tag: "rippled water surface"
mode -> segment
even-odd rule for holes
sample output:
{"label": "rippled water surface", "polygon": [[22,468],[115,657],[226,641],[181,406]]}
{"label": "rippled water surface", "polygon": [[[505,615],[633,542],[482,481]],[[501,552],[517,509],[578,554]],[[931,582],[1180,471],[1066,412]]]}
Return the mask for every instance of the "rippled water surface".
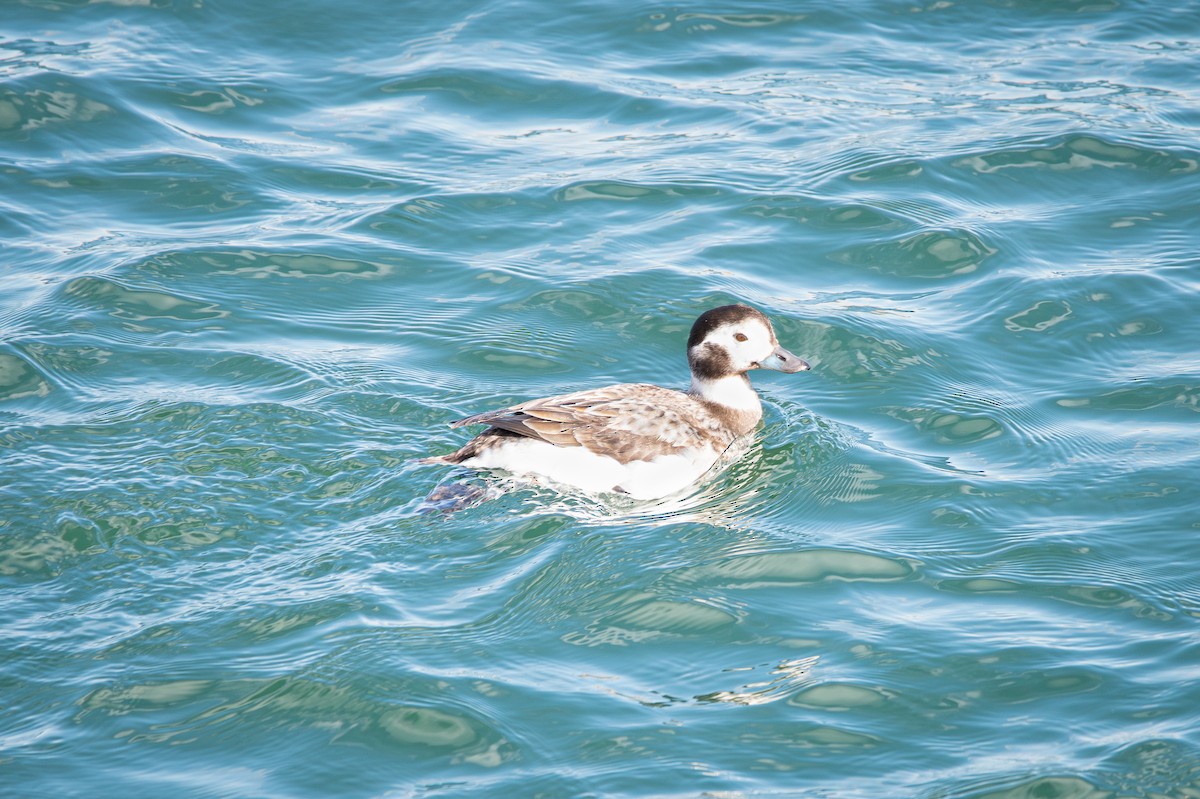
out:
{"label": "rippled water surface", "polygon": [[[1200,4],[1115,0],[871,1],[843,3],[280,2],[5,0],[0,6],[0,776],[4,796],[239,797],[1198,797],[1200,785]],[[466,440],[446,422],[506,403],[619,381],[686,386],[685,334],[699,311],[734,300],[762,307],[811,373],[756,375],[766,415],[741,459],[705,485],[660,503],[622,503],[519,486],[457,513],[425,512],[424,497],[461,476],[418,460]]]}

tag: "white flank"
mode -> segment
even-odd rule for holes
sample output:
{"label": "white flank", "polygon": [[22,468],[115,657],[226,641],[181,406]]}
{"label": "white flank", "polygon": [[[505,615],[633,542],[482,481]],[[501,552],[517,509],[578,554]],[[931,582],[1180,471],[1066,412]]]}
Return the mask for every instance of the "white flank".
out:
{"label": "white flank", "polygon": [[607,456],[597,454],[582,447],[560,447],[533,438],[515,438],[485,449],[461,465],[473,468],[499,469],[522,475],[535,475],[591,493],[621,491],[637,499],[659,498],[689,486],[711,468],[720,454],[709,448],[681,454],[664,455],[649,461],[633,461],[625,465]]}

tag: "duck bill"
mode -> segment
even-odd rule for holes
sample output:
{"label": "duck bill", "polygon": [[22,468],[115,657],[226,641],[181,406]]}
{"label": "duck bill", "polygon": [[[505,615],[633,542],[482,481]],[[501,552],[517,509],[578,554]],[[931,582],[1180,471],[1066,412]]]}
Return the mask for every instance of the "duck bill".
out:
{"label": "duck bill", "polygon": [[768,369],[788,373],[793,373],[810,369],[810,364],[783,348],[777,345],[772,353],[766,358],[759,362],[759,366],[764,369]]}

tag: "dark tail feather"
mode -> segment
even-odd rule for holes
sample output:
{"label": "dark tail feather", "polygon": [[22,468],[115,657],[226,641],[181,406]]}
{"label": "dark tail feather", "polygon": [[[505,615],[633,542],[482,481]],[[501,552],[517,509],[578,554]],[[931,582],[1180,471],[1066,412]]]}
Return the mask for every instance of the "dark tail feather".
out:
{"label": "dark tail feather", "polygon": [[483,487],[465,482],[458,481],[436,486],[419,506],[418,511],[425,514],[434,513],[441,513],[447,515],[480,504],[488,498],[488,493]]}

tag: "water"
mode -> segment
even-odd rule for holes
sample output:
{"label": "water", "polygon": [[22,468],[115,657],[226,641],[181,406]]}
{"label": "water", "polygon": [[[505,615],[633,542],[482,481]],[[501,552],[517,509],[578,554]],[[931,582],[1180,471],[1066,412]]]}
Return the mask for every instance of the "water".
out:
{"label": "water", "polygon": [[[1200,6],[1118,0],[711,4],[98,2],[11,0],[0,5],[0,779],[4,796],[357,797],[1195,797],[1200,791],[1199,497]],[[420,514],[422,498],[455,475],[415,461],[466,440],[447,421],[514,401],[618,381],[686,384],[682,347],[694,316],[735,299],[761,307],[812,373],[756,376],[766,418],[742,459],[712,482],[662,504],[612,504],[524,488],[455,514]]]}

